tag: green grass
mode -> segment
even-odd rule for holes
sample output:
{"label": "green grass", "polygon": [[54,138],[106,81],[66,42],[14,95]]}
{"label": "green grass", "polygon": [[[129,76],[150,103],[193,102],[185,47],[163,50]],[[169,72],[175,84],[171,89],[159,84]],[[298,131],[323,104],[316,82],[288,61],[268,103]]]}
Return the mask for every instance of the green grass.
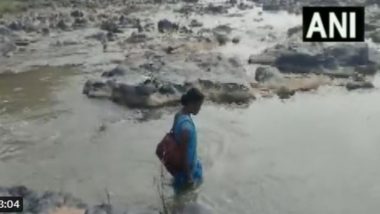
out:
{"label": "green grass", "polygon": [[26,7],[26,1],[24,0],[0,0],[0,17],[2,14],[11,13],[15,13],[23,11]]}

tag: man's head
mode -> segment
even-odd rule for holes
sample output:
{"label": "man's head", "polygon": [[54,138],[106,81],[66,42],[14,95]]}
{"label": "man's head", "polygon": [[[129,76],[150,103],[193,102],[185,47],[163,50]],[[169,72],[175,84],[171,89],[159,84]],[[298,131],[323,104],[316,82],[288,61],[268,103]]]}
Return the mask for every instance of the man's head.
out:
{"label": "man's head", "polygon": [[195,88],[190,88],[192,89],[188,90],[186,94],[182,95],[181,100],[182,105],[184,106],[189,113],[196,115],[200,110],[203,103],[204,99],[205,96],[201,93],[199,89]]}

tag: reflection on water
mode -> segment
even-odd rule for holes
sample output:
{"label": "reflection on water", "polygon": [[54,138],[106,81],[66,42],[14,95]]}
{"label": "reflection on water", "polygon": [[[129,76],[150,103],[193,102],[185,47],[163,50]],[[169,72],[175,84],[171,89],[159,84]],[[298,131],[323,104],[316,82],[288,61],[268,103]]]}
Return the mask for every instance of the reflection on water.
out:
{"label": "reflection on water", "polygon": [[14,114],[26,113],[49,107],[53,102],[51,95],[61,84],[66,79],[64,78],[74,74],[74,71],[67,68],[61,68],[41,67],[28,72],[16,73],[18,74],[8,73],[0,74],[0,114]]}

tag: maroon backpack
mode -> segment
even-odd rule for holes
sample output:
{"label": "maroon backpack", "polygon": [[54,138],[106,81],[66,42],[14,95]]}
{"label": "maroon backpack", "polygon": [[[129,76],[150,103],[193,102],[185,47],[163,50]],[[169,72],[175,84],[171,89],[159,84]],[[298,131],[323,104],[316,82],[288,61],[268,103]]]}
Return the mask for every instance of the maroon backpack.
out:
{"label": "maroon backpack", "polygon": [[157,146],[156,149],[156,154],[159,159],[169,173],[173,176],[174,176],[180,171],[183,169],[184,151],[184,149],[175,141],[174,134],[173,132],[168,132],[164,137]]}

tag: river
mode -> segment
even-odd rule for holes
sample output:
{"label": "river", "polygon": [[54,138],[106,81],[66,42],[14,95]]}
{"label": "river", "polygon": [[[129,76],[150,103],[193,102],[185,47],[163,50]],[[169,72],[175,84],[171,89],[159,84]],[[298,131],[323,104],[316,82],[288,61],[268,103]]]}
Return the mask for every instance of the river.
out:
{"label": "river", "polygon": [[[195,120],[199,130],[199,152],[205,168],[205,182],[200,191],[200,201],[213,209],[217,213],[332,213],[375,213],[379,210],[380,188],[379,183],[380,173],[376,165],[380,160],[380,135],[377,124],[380,119],[380,94],[378,90],[348,93],[343,89],[325,87],[314,93],[299,94],[286,101],[275,99],[259,99],[246,108],[234,108],[206,103]],[[155,145],[171,125],[173,115],[168,111],[159,119],[142,122],[133,119],[138,112],[100,100],[87,99],[79,93],[84,78],[79,75],[65,76],[63,84],[44,98],[55,101],[39,107],[39,111],[20,111],[1,114],[1,139],[0,184],[5,185],[23,184],[41,191],[50,190],[70,192],[93,203],[105,201],[106,191],[110,192],[113,203],[136,207],[158,207],[160,202],[153,179],[159,177],[160,167],[154,153]]]}
{"label": "river", "polygon": [[[236,213],[279,214],[289,213],[294,214],[355,214],[359,213],[374,214],[380,210],[380,172],[377,165],[380,160],[380,133],[377,125],[380,120],[380,93],[378,89],[348,93],[345,89],[326,86],[316,92],[302,93],[284,101],[274,98],[267,99],[259,98],[248,107],[220,106],[207,102],[195,119],[199,133],[199,155],[204,164],[205,181],[200,190],[199,201],[218,214]],[[141,112],[125,108],[106,101],[89,99],[80,93],[88,75],[65,68],[60,69],[45,68],[15,75],[5,74],[0,81],[0,183],[4,186],[18,185],[22,184],[39,191],[51,190],[68,192],[93,204],[106,201],[106,192],[110,193],[112,203],[135,208],[139,210],[160,208],[160,202],[154,181],[160,174],[160,164],[154,154],[155,146],[171,125],[173,112],[168,110],[154,119],[142,122],[136,120]],[[235,47],[227,46],[224,52],[238,54],[247,59],[248,51],[256,46],[257,39],[248,44]],[[380,77],[375,77],[375,86],[380,87]],[[249,53],[260,52],[264,45]],[[289,20],[300,21],[295,17],[291,16]],[[272,22],[277,24],[279,16]],[[268,14],[269,20],[275,15]]]}

